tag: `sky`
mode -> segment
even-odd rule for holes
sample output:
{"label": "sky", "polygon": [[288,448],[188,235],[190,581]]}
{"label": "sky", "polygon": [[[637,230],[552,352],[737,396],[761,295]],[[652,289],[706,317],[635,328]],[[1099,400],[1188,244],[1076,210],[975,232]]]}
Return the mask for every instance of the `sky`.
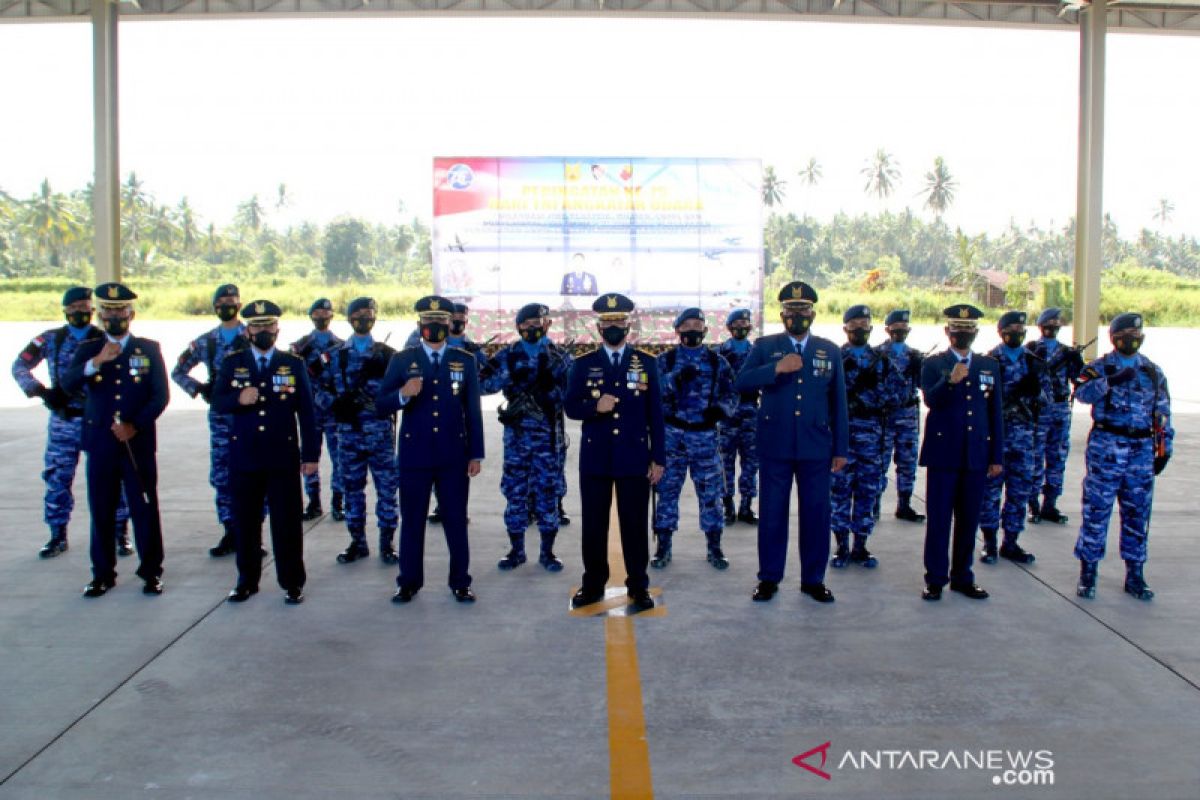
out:
{"label": "sky", "polygon": [[[257,193],[279,228],[305,218],[322,223],[346,213],[386,223],[431,214],[431,169],[434,156],[500,155],[753,157],[773,166],[787,183],[785,209],[817,216],[922,207],[923,176],[941,155],[959,184],[947,222],[973,232],[999,232],[1010,223],[1063,226],[1075,210],[1078,67],[1078,32],[1061,31],[788,21],[458,17],[293,20],[133,21],[120,27],[121,174],[135,171],[156,200],[175,203],[185,195],[206,221],[228,224],[238,203]],[[1191,153],[1200,124],[1200,82],[1181,78],[1200,74],[1200,37],[1115,34],[1109,36],[1104,203],[1126,237],[1147,225],[1174,234],[1200,235],[1200,174]],[[0,24],[0,188],[26,198],[47,178],[57,191],[83,187],[92,174],[91,32],[89,24]],[[894,155],[903,176],[897,193],[885,203],[865,196],[861,170],[879,147]],[[812,157],[819,161],[824,175],[817,187],[804,187],[795,173]],[[1173,220],[1164,226],[1151,218],[1161,197],[1174,203]],[[273,204],[278,184],[286,183],[293,205],[276,213]]]}

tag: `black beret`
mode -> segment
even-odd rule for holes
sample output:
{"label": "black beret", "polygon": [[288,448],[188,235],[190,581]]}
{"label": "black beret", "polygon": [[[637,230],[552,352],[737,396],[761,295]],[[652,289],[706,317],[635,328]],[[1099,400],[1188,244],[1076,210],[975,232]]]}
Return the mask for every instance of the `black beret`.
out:
{"label": "black beret", "polygon": [[92,291],[89,287],[77,286],[69,289],[64,293],[62,300],[62,305],[67,306],[73,303],[83,300],[89,300],[92,296]]}
{"label": "black beret", "polygon": [[703,322],[705,318],[702,310],[697,307],[691,307],[685,309],[678,314],[673,323],[673,328],[679,328],[682,323],[691,319],[696,319]]}
{"label": "black beret", "polygon": [[377,307],[374,299],[369,297],[359,297],[352,300],[349,304],[346,312],[348,317],[362,310],[366,310],[375,311]]}
{"label": "black beret", "polygon": [[308,312],[310,316],[316,311],[323,310],[332,311],[333,307],[332,302],[327,298],[319,298],[312,303]]}
{"label": "black beret", "polygon": [[233,284],[223,284],[214,291],[212,304],[215,306],[218,300],[227,297],[237,297],[240,293],[238,287]]}
{"label": "black beret", "polygon": [[869,307],[863,304],[857,304],[847,309],[843,315],[843,322],[846,323],[854,319],[865,318],[870,319],[872,315]]}
{"label": "black beret", "polygon": [[906,309],[898,309],[890,312],[885,319],[885,326],[900,323],[910,323],[910,311]]}
{"label": "black beret", "polygon": [[1143,317],[1139,314],[1130,312],[1121,314],[1111,320],[1109,327],[1110,334],[1116,333],[1117,331],[1128,328],[1142,329],[1143,325]]}
{"label": "black beret", "polygon": [[1008,311],[999,317],[998,326],[998,330],[1016,324],[1025,325],[1027,321],[1027,314],[1023,311]]}
{"label": "black beret", "polygon": [[529,303],[519,309],[516,315],[516,324],[519,325],[530,320],[548,316],[549,310],[546,305],[538,303]]}

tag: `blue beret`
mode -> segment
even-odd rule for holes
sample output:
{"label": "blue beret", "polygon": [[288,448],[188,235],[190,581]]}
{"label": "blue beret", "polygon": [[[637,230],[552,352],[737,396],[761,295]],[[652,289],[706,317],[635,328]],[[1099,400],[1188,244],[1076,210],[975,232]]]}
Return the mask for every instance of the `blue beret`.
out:
{"label": "blue beret", "polygon": [[214,291],[212,304],[215,306],[218,300],[227,297],[236,297],[240,294],[237,286],[233,284],[223,284]]}
{"label": "blue beret", "polygon": [[974,321],[983,317],[983,312],[978,308],[972,305],[963,303],[950,306],[943,310],[943,315],[950,320],[965,320]]}
{"label": "blue beret", "polygon": [[1141,315],[1136,313],[1123,313],[1111,320],[1109,327],[1109,333],[1112,334],[1120,330],[1127,328],[1135,328],[1140,330],[1143,326],[1143,319]]}
{"label": "blue beret", "polygon": [[414,305],[414,310],[419,313],[442,313],[449,314],[453,313],[455,304],[451,301],[443,297],[435,295],[431,295],[420,298]]}
{"label": "blue beret", "polygon": [[673,325],[674,328],[679,328],[685,321],[693,319],[704,321],[704,315],[702,310],[697,307],[689,307],[680,312],[675,319]]}
{"label": "blue beret", "polygon": [[327,298],[319,298],[312,303],[308,312],[310,316],[315,312],[319,310],[333,311],[333,307],[331,301]]}
{"label": "blue beret", "polygon": [[268,300],[256,300],[244,305],[240,313],[241,317],[248,322],[268,322],[276,321],[282,314],[281,308],[276,304]]}
{"label": "blue beret", "polygon": [[529,303],[517,311],[515,322],[519,325],[529,320],[544,317],[549,315],[549,310],[546,305],[538,303]]}
{"label": "blue beret", "polygon": [[885,326],[900,323],[910,323],[910,311],[907,309],[892,310],[887,316],[885,320]]}
{"label": "blue beret", "polygon": [[1052,307],[1042,311],[1037,320],[1037,325],[1040,326],[1044,325],[1051,321],[1060,320],[1062,315],[1062,311],[1060,308]]}
{"label": "blue beret", "polygon": [[67,306],[78,301],[91,299],[92,291],[89,287],[77,286],[69,289],[64,293],[62,300],[62,305]]}
{"label": "blue beret", "polygon": [[462,303],[453,303],[453,314],[466,314],[469,312],[469,308],[466,304]]}
{"label": "blue beret", "polygon": [[750,310],[746,308],[735,308],[729,312],[725,321],[727,326],[735,322],[741,321],[752,322],[752,314]]}
{"label": "blue beret", "polygon": [[998,330],[1016,324],[1025,325],[1027,321],[1027,314],[1023,311],[1009,311],[1000,316],[997,327]]}
{"label": "blue beret", "polygon": [[843,315],[843,322],[846,323],[854,319],[865,318],[870,319],[872,315],[869,307],[863,304],[857,304],[847,309]]}
{"label": "blue beret", "polygon": [[778,300],[782,303],[801,301],[817,302],[818,298],[816,290],[807,283],[800,281],[795,281],[783,286],[778,295]]}
{"label": "blue beret", "polygon": [[366,310],[375,311],[377,307],[375,300],[370,297],[359,297],[350,301],[346,312],[348,317],[359,311]]}
{"label": "blue beret", "polygon": [[94,296],[101,305],[128,305],[139,296],[127,287],[117,282],[109,282],[98,285],[93,292]]}
{"label": "blue beret", "polygon": [[630,313],[634,310],[635,306],[634,302],[624,295],[615,293],[610,293],[598,297],[594,302],[592,307],[593,311],[602,314],[626,314]]}

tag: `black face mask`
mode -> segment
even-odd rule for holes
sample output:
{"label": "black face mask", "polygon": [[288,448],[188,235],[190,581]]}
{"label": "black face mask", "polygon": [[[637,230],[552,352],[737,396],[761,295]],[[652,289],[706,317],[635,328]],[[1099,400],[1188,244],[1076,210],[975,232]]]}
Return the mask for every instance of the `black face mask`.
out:
{"label": "black face mask", "polygon": [[949,333],[950,340],[954,348],[962,350],[968,349],[974,341],[977,334],[973,331],[958,331]]}
{"label": "black face mask", "polygon": [[65,313],[65,318],[69,325],[76,328],[83,328],[90,324],[92,317],[92,312],[88,311],[74,311]]}
{"label": "black face mask", "polygon": [[1143,338],[1140,336],[1122,336],[1113,339],[1113,343],[1117,351],[1123,355],[1130,356],[1135,355],[1140,348]]}
{"label": "black face mask", "polygon": [[312,319],[315,329],[319,331],[324,331],[328,329],[331,322],[331,318],[318,318],[314,317]]}
{"label": "black face mask", "polygon": [[732,337],[736,340],[744,340],[750,335],[750,328],[739,328],[730,328]]}
{"label": "black face mask", "polygon": [[277,333],[263,330],[256,333],[251,336],[251,341],[256,348],[261,351],[267,351],[273,347],[277,338]]}
{"label": "black face mask", "polygon": [[532,328],[523,329],[519,331],[521,338],[526,342],[532,344],[538,343],[544,335],[544,329],[540,327],[530,327]]}
{"label": "black face mask", "polygon": [[796,335],[802,335],[811,327],[812,317],[806,315],[794,314],[785,318],[785,326],[789,333]]}
{"label": "black face mask", "polygon": [[620,345],[627,335],[628,328],[621,326],[609,326],[602,329],[602,337],[607,344],[613,347]]}
{"label": "black face mask", "polygon": [[109,335],[118,338],[124,336],[128,331],[130,319],[126,318],[108,318],[103,320],[105,330]]}
{"label": "black face mask", "polygon": [[867,344],[869,340],[870,331],[866,329],[855,329],[847,332],[847,334],[849,343],[854,346],[862,346]]}
{"label": "black face mask", "polygon": [[233,320],[237,317],[238,309],[235,305],[220,305],[216,307],[216,314],[221,321],[226,322]]}
{"label": "black face mask", "polygon": [[370,333],[374,326],[376,320],[368,318],[356,318],[350,322],[355,333],[364,335]]}
{"label": "black face mask", "polygon": [[421,335],[423,340],[433,343],[438,343],[444,341],[447,336],[449,328],[449,324],[442,322],[427,322],[422,324],[421,329]]}
{"label": "black face mask", "polygon": [[1040,329],[1042,334],[1046,339],[1056,339],[1059,331],[1059,327],[1044,327]]}
{"label": "black face mask", "polygon": [[684,346],[693,348],[700,346],[705,336],[705,332],[701,331],[686,331],[679,334],[680,340]]}
{"label": "black face mask", "polygon": [[1003,335],[1003,340],[1006,345],[1013,348],[1021,346],[1025,339],[1025,332],[1019,333],[1008,333]]}
{"label": "black face mask", "polygon": [[464,333],[467,323],[466,321],[460,320],[452,320],[449,327],[450,334],[454,336],[460,336]]}
{"label": "black face mask", "polygon": [[909,329],[898,329],[889,331],[889,335],[893,343],[904,343],[910,333]]}

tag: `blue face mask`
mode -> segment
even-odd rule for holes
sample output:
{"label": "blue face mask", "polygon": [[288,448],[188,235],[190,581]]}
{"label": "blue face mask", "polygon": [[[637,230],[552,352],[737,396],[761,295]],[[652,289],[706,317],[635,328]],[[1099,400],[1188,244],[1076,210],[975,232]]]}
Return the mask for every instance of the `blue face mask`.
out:
{"label": "blue face mask", "polygon": [[543,338],[538,340],[536,343],[531,343],[523,339],[519,342],[525,353],[532,359],[536,357],[544,348],[544,344],[547,340]]}
{"label": "blue face mask", "polygon": [[1004,345],[1003,349],[1008,358],[1013,361],[1017,361],[1024,347],[1018,346],[1014,347],[1009,345]]}

